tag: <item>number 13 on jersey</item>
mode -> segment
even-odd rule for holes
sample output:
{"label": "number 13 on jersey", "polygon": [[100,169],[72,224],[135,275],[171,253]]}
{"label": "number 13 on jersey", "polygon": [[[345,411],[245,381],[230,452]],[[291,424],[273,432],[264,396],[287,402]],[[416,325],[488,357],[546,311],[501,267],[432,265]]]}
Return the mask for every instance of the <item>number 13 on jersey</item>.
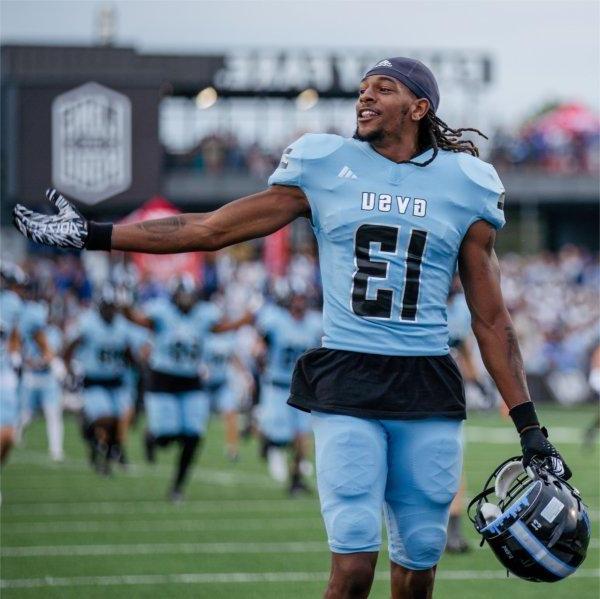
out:
{"label": "number 13 on jersey", "polygon": [[[353,277],[352,300],[352,308],[354,313],[360,316],[376,318],[390,319],[394,302],[394,294],[397,289],[381,288],[376,291],[374,299],[367,299],[368,279],[388,279],[389,261],[372,260],[370,254],[370,243],[379,243],[381,253],[396,254],[399,231],[399,227],[365,224],[357,229],[355,237],[355,259],[356,269]],[[426,244],[427,231],[412,228],[406,256],[406,262],[400,319],[407,321],[416,321],[422,260]]]}

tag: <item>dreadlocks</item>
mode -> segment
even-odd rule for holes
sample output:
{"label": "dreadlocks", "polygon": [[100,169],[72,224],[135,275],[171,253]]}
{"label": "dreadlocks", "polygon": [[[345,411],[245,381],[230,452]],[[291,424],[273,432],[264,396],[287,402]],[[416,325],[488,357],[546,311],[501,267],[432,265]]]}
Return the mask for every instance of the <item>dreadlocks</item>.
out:
{"label": "dreadlocks", "polygon": [[442,120],[430,110],[421,121],[418,136],[418,144],[421,152],[429,148],[433,148],[433,154],[428,160],[422,163],[407,161],[406,162],[419,166],[425,166],[431,163],[436,157],[440,148],[452,152],[465,152],[477,157],[479,156],[479,149],[472,140],[461,139],[463,132],[471,131],[476,133],[487,140],[487,136],[477,129],[471,128],[464,128],[452,129]]}

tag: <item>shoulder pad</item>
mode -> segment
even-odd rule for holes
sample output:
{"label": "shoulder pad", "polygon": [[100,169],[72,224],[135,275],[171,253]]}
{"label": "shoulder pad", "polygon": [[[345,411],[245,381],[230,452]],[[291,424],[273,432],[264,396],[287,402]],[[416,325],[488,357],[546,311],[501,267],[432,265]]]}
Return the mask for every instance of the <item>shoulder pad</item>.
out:
{"label": "shoulder pad", "polygon": [[504,188],[494,168],[491,164],[485,162],[478,158],[463,152],[456,154],[458,164],[463,174],[470,180],[478,186],[484,189],[500,194],[504,192]]}
{"label": "shoulder pad", "polygon": [[306,133],[290,146],[293,152],[298,154],[302,159],[320,159],[330,155],[342,146],[346,139],[336,134]]}

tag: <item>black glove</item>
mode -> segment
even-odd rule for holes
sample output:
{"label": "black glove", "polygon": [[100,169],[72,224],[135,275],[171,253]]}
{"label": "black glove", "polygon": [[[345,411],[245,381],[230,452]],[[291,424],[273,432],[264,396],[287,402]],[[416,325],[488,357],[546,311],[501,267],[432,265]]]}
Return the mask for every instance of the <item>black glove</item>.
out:
{"label": "black glove", "polygon": [[520,436],[523,458],[523,466],[526,468],[534,457],[539,458],[549,470],[567,481],[573,474],[557,450],[548,440],[548,434],[545,427],[541,427],[534,406],[530,400],[512,408],[509,413]]}
{"label": "black glove", "polygon": [[531,462],[534,457],[542,460],[547,468],[557,476],[566,480],[572,477],[572,472],[560,454],[556,449],[548,440],[548,434],[545,427],[534,427],[523,432],[520,437],[523,456],[523,466],[526,468]]}
{"label": "black glove", "polygon": [[38,213],[32,211],[19,204],[13,210],[14,224],[21,233],[29,239],[37,243],[61,248],[110,250],[110,240],[112,232],[112,224],[101,224],[86,220],[80,212],[63,196],[56,189],[47,189],[46,197],[58,210],[58,214],[50,215]]}

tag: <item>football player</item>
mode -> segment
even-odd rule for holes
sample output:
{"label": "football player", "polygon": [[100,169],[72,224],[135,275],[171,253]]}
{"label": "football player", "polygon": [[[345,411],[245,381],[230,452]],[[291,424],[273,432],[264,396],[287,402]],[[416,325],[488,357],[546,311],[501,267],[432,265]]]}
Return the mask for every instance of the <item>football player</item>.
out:
{"label": "football player", "polygon": [[457,263],[472,318],[472,326],[485,364],[507,406],[521,440],[524,466],[536,455],[566,479],[571,473],[541,426],[529,396],[517,336],[502,297],[498,262],[494,250],[496,231],[504,226],[504,189],[493,167],[479,159],[475,142],[463,138],[464,129],[453,129],[436,115],[440,98],[434,74],[418,60],[399,57],[384,59],[368,70],[360,82],[356,106],[357,128],[352,140],[331,134],[306,134],[286,149],[267,189],[205,214],[185,214],[141,223],[114,225],[89,222],[55,189],[47,193],[59,214],[41,215],[19,205],[14,210],[16,227],[32,240],[61,247],[165,253],[213,250],[269,234],[300,217],[309,218],[318,242],[324,296],[323,347],[304,354],[296,365],[289,402],[296,407],[311,410],[316,443],[317,483],[332,556],[332,569],[327,588],[327,597],[366,597],[370,591],[381,541],[381,511],[385,507],[391,565],[392,597],[432,597],[437,562],[445,546],[449,506],[459,486],[462,457],[461,430],[466,411],[461,376],[449,354],[445,304]]}
{"label": "football player", "polygon": [[236,337],[234,332],[211,334],[206,337],[202,361],[205,372],[205,383],[210,402],[211,410],[218,413],[222,416],[225,428],[225,455],[231,461],[237,461],[239,457],[239,443],[238,414],[242,397],[244,393],[244,385],[243,380],[251,377],[236,354]]}
{"label": "football player", "polygon": [[[310,418],[307,412],[295,409],[287,405],[293,371],[297,360],[306,350],[319,345],[322,329],[321,315],[307,309],[307,299],[304,295],[293,293],[286,299],[286,308],[275,305],[267,305],[258,314],[256,324],[265,341],[266,347],[266,367],[260,384],[260,399],[258,409],[258,425],[265,444],[265,451],[271,477],[281,482],[288,480],[290,494],[294,495],[308,490],[302,476],[302,470],[305,470],[310,430]],[[284,448],[293,445],[292,464],[288,472]]]}
{"label": "football player", "polygon": [[69,333],[70,339],[64,353],[66,367],[70,376],[74,376],[73,360],[77,361],[84,373],[83,390],[83,437],[89,443],[91,464],[100,474],[109,475],[112,460],[124,463],[124,447],[119,432],[119,422],[126,414],[131,405],[131,394],[125,380],[128,358],[131,359],[132,336],[132,324],[118,312],[115,290],[111,285],[106,285],[101,289],[96,308],[92,307],[81,314]]}
{"label": "football player", "polygon": [[[592,353],[590,360],[589,374],[588,379],[589,385],[593,393],[595,401],[600,398],[600,345],[597,345]],[[584,432],[584,441],[583,439],[584,448],[591,448],[593,445],[597,437],[600,430],[600,415],[597,412],[593,420]]]}
{"label": "football player", "polygon": [[141,312],[130,310],[128,316],[135,322],[152,330],[154,334],[152,351],[149,359],[150,381],[145,400],[149,428],[146,438],[146,454],[148,461],[154,462],[156,449],[179,443],[180,452],[175,476],[169,492],[169,499],[174,502],[180,502],[183,498],[183,490],[189,471],[206,430],[210,409],[209,399],[199,374],[205,337],[210,333],[221,333],[235,329],[252,321],[252,317],[245,315],[239,320],[230,322],[223,320],[216,305],[198,301],[197,290],[194,280],[189,274],[171,281],[171,298],[157,298],[144,305]]}
{"label": "football player", "polygon": [[38,285],[31,280],[26,287],[26,300],[19,318],[19,331],[22,342],[22,374],[20,388],[21,403],[20,426],[22,432],[27,427],[36,411],[40,409],[44,413],[50,458],[58,463],[63,460],[63,437],[64,433],[62,407],[61,379],[64,374],[64,366],[59,357],[62,341],[62,333],[57,327],[49,324],[49,309],[47,303],[40,298]]}
{"label": "football player", "polygon": [[14,288],[20,282],[24,282],[24,273],[12,266],[2,264],[1,272],[0,307],[0,385],[1,389],[0,398],[0,464],[4,464],[14,444],[19,421],[19,407],[17,371],[21,362],[21,341],[18,326],[19,317],[23,304],[20,296]]}

